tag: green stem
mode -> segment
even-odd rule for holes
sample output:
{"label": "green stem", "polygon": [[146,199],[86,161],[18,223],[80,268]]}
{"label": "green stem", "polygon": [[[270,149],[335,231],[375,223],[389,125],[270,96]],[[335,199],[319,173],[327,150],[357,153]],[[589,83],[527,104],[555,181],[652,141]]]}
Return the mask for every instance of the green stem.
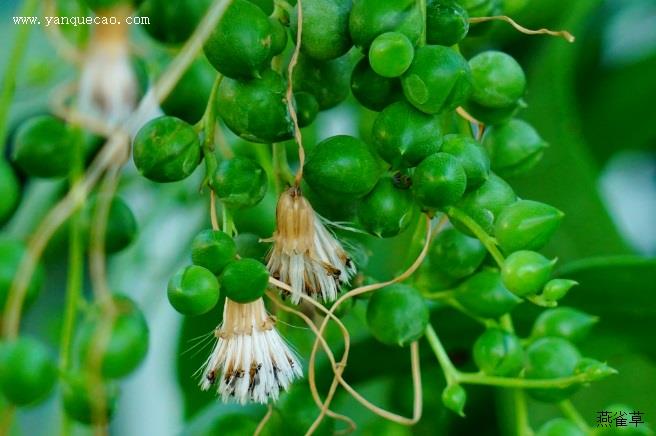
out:
{"label": "green stem", "polygon": [[[10,54],[3,78],[2,88],[0,92],[0,155],[3,152],[6,145],[6,136],[8,128],[8,118],[10,106],[15,92],[16,84],[16,80],[22,59],[26,52],[26,47],[31,29],[36,26],[28,25],[19,25],[17,30],[16,38]],[[26,0],[19,14],[21,16],[34,16],[40,1],[34,0]]]}
{"label": "green stem", "polygon": [[422,21],[423,25],[422,30],[419,46],[422,46],[426,44],[427,21],[427,11],[426,0],[418,0],[419,5],[421,14],[422,16]]}
{"label": "green stem", "polygon": [[521,389],[513,389],[512,394],[514,410],[516,435],[519,436],[529,436],[533,434],[529,421],[528,410],[524,391]]}
{"label": "green stem", "polygon": [[486,385],[509,388],[534,389],[563,389],[576,384],[582,384],[591,381],[589,376],[583,373],[572,376],[549,379],[531,379],[493,376],[489,376],[482,373],[464,373],[458,372],[457,377],[457,381],[461,383],[468,384]]}
{"label": "green stem", "polygon": [[453,298],[456,291],[455,289],[451,289],[449,290],[430,292],[426,292],[422,293],[422,296],[427,299],[436,300],[450,300]]}
{"label": "green stem", "polygon": [[496,242],[480,225],[462,210],[452,206],[445,209],[449,217],[457,220],[467,227],[483,244],[492,256],[499,267],[502,267],[504,262],[504,257],[497,247]]}
{"label": "green stem", "polygon": [[442,368],[448,385],[457,384],[458,382],[458,372],[450,360],[441,342],[433,328],[429,323],[425,331],[426,338],[429,344],[438,360],[438,361]]}
{"label": "green stem", "polygon": [[565,400],[559,403],[559,407],[564,416],[565,416],[577,425],[581,430],[587,434],[590,430],[590,428],[586,422],[582,417],[578,411],[570,400]]}

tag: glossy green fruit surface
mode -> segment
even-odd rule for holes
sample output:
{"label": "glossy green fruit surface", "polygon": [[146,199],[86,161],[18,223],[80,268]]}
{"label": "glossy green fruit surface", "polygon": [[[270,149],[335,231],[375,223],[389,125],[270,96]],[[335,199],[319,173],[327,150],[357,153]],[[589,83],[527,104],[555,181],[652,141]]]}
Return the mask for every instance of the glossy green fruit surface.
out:
{"label": "glossy green fruit surface", "polygon": [[374,337],[385,344],[403,346],[407,345],[423,336],[428,320],[428,309],[420,293],[413,287],[401,284],[394,284],[375,292],[369,300],[367,308],[367,324]]}

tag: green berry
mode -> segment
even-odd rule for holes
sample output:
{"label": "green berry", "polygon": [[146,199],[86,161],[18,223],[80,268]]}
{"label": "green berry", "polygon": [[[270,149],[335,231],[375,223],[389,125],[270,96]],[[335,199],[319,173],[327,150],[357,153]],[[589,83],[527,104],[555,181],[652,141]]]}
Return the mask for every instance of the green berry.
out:
{"label": "green berry", "polygon": [[[488,233],[492,234],[494,230],[494,222],[502,209],[516,201],[516,196],[512,188],[504,180],[492,173],[491,172],[488,178],[481,186],[474,190],[465,194],[456,206],[463,210]],[[452,220],[453,224],[460,230],[469,235],[472,233],[457,220]]]}
{"label": "green berry", "polygon": [[214,274],[220,274],[227,264],[235,260],[237,252],[237,247],[234,240],[227,234],[219,230],[206,229],[197,234],[192,242],[191,253],[192,262],[196,265],[206,268]]}
{"label": "green berry", "polygon": [[428,209],[441,208],[456,202],[461,198],[465,191],[467,182],[465,170],[458,160],[458,159],[449,154],[440,152],[432,155],[423,160],[417,167],[413,176],[413,190],[415,197],[421,206]]}
{"label": "green berry", "polygon": [[375,111],[380,111],[390,104],[403,98],[400,81],[396,78],[387,78],[379,75],[371,68],[368,58],[365,57],[358,62],[351,75],[351,90],[353,95],[360,104],[366,108]]}
{"label": "green berry", "polygon": [[203,267],[195,265],[191,265],[181,269],[170,279],[167,289],[167,295],[170,303],[179,313],[192,316],[206,313],[215,307],[219,299],[219,284],[215,275],[209,270]]}
{"label": "green berry", "polygon": [[2,158],[0,158],[0,225],[8,220],[15,210],[20,200],[21,189],[17,178],[11,166]]}
{"label": "green berry", "polygon": [[247,0],[251,3],[255,5],[263,11],[265,15],[269,16],[270,15],[274,12],[274,1],[272,0]]}
{"label": "green berry", "polygon": [[299,125],[299,127],[304,127],[310,125],[317,116],[320,109],[317,99],[311,93],[305,92],[296,92],[294,95],[295,107]]}
{"label": "green berry", "polygon": [[264,261],[265,258],[270,248],[270,244],[266,243],[260,241],[260,237],[258,235],[251,233],[239,233],[234,239],[236,246],[237,254],[243,258],[252,258]]}
{"label": "green berry", "polygon": [[460,54],[447,47],[434,45],[432,46],[424,46],[416,50],[412,65],[401,78],[404,94],[410,103],[422,111],[431,114],[452,110],[463,104],[471,92],[471,73],[468,64]]}
{"label": "green berry", "polygon": [[227,298],[239,303],[247,303],[252,302],[262,297],[268,285],[269,274],[265,266],[256,260],[245,258],[233,262],[227,265],[220,277],[221,288]]}
{"label": "green berry", "polygon": [[536,436],[585,436],[585,432],[579,429],[575,423],[565,418],[555,418],[542,425],[536,434]]}
{"label": "green berry", "polygon": [[350,197],[362,197],[372,190],[380,177],[380,170],[376,159],[365,143],[358,139],[347,135],[338,135],[326,139],[315,146],[308,154],[304,169],[305,180],[314,190]]}
{"label": "green berry", "polygon": [[457,44],[466,36],[469,29],[469,17],[466,10],[455,1],[451,0],[428,0],[426,3],[426,40],[428,44],[451,46]]}
{"label": "green berry", "polygon": [[286,86],[281,76],[272,71],[265,71],[260,78],[245,81],[235,80],[228,78],[224,78],[219,87],[216,100],[217,112],[231,131],[250,142],[269,143],[283,141],[292,137],[293,127],[285,98]]}
{"label": "green berry", "polygon": [[[348,29],[349,16],[352,0],[306,0],[302,2],[303,24],[301,39],[301,50],[310,57],[317,60],[330,60],[344,55],[352,46],[350,35]],[[295,42],[298,25],[297,12],[298,4],[290,15],[290,25]]]}
{"label": "green berry", "polygon": [[[0,239],[0,310],[4,310],[13,281],[23,259],[28,253],[26,246],[21,242],[17,240],[7,239]],[[25,306],[29,306],[37,297],[42,287],[44,279],[44,273],[43,266],[38,262],[36,268],[30,280],[27,290],[25,302]]]}
{"label": "green berry", "polygon": [[469,237],[460,232],[454,228],[448,228],[439,233],[435,238],[431,245],[428,255],[433,268],[452,279],[460,279],[470,275],[477,270],[487,255],[487,251],[483,245],[478,239]]}
{"label": "green berry", "polygon": [[[110,202],[105,235],[105,251],[108,253],[116,253],[128,247],[138,235],[138,226],[135,218],[131,210],[124,200],[119,197],[113,197]],[[101,202],[101,197],[95,194],[86,205],[84,227],[89,239],[94,230],[93,225],[98,221],[99,205]]]}
{"label": "green berry", "polygon": [[198,136],[192,126],[177,118],[169,116],[163,116],[150,121],[140,129],[134,140],[134,162],[141,174],[150,180],[161,183],[179,181],[189,176],[199,164],[201,159],[201,150]]}
{"label": "green berry", "polygon": [[598,317],[590,315],[577,309],[566,307],[557,307],[559,308],[548,309],[541,313],[533,325],[532,336],[536,338],[549,336],[556,337],[561,337],[573,342],[578,342],[584,339],[588,334],[591,329],[598,321]]}
{"label": "green berry", "polygon": [[29,337],[21,337],[15,340],[3,344],[0,354],[0,389],[5,398],[14,405],[21,406],[37,403],[45,399],[51,392],[57,379],[57,364],[50,352],[41,342]]}
{"label": "green berry", "polygon": [[552,301],[557,301],[563,298],[569,291],[572,287],[578,284],[575,280],[561,279],[552,279],[546,283],[543,289],[542,296],[546,299]]}
{"label": "green berry", "polygon": [[[574,375],[577,366],[581,357],[579,352],[574,345],[565,339],[552,337],[538,339],[527,348],[527,358],[526,377],[530,379],[547,379],[567,377]],[[527,391],[531,396],[541,401],[552,402],[560,401],[568,397],[579,388],[576,384],[563,389],[558,388],[548,389],[531,389]]]}
{"label": "green berry", "polygon": [[271,55],[274,56],[281,54],[285,49],[287,45],[288,37],[287,28],[277,19],[273,17],[269,17],[268,19],[271,26],[271,33],[272,37],[271,48]]}
{"label": "green berry", "polygon": [[132,300],[125,295],[113,294],[112,299],[112,304],[115,311],[111,326],[108,341],[102,349],[99,340],[103,332],[107,331],[109,319],[104,317],[100,306],[94,306],[78,332],[78,343],[80,347],[80,361],[83,365],[92,367],[100,354],[102,374],[108,378],[118,378],[123,377],[134,371],[145,358],[149,345],[149,330],[144,315]]}
{"label": "green berry", "polygon": [[295,68],[293,78],[294,90],[307,92],[313,95],[316,99],[319,105],[319,109],[324,110],[335,106],[345,100],[349,94],[349,81],[351,73],[351,63],[348,55],[337,58],[332,60],[324,61],[315,60],[306,55],[301,54]]}
{"label": "green berry", "polygon": [[376,118],[372,131],[372,136],[376,150],[381,157],[395,168],[415,167],[424,159],[439,150],[442,143],[440,120],[436,115],[429,115],[419,111],[405,101],[400,101],[387,106]]}
{"label": "green berry", "polygon": [[522,297],[538,293],[548,281],[552,271],[555,261],[551,261],[537,252],[524,250],[513,253],[506,258],[503,266],[501,272],[502,279],[504,284],[510,291],[519,296]]}
{"label": "green berry", "polygon": [[168,115],[179,118],[190,124],[194,124],[200,121],[210,96],[212,87],[216,77],[216,72],[203,57],[193,62],[177,83],[171,92],[164,100],[161,105],[163,111]]}
{"label": "green berry", "polygon": [[52,116],[45,115],[32,118],[20,125],[16,133],[13,154],[13,158],[17,165],[30,176],[35,177],[52,178],[63,177],[69,174],[74,159],[76,139],[71,129],[62,121]]}
{"label": "green berry", "polygon": [[505,123],[515,116],[519,111],[527,106],[525,102],[521,99],[514,103],[506,107],[500,108],[491,108],[477,103],[470,98],[463,105],[466,111],[477,120],[489,126]]}
{"label": "green berry", "polygon": [[414,46],[419,40],[423,28],[421,11],[418,3],[413,0],[355,0],[349,18],[349,29],[354,45],[367,49],[377,36],[387,32],[399,32],[405,35]]}
{"label": "green berry", "polygon": [[405,230],[416,215],[417,209],[411,194],[408,190],[402,190],[395,187],[391,178],[385,177],[380,180],[371,192],[364,197],[359,204],[357,212],[360,224],[370,233],[379,237],[385,238],[394,236]]}
{"label": "green berry", "polygon": [[458,384],[451,384],[446,387],[442,392],[442,404],[450,410],[462,417],[465,417],[464,411],[464,407],[467,399],[466,392],[462,386]]}
{"label": "green berry", "polygon": [[397,32],[387,32],[376,37],[372,43],[369,52],[369,59],[372,69],[378,74],[384,77],[400,77],[410,66],[414,56],[414,48],[412,43],[404,34]]}
{"label": "green berry", "polygon": [[391,345],[405,346],[417,340],[423,335],[429,319],[429,312],[425,302],[419,291],[410,286],[402,284],[393,284],[373,293],[368,303],[366,317],[368,327],[375,338],[384,344]]}
{"label": "green berry", "polygon": [[196,0],[192,1],[184,0],[144,0],[139,11],[139,15],[143,17],[149,17],[150,23],[143,26],[147,33],[152,37],[158,41],[166,44],[179,45],[188,39],[195,29],[205,14],[211,3],[211,0]]}
{"label": "green berry", "polygon": [[233,79],[258,77],[259,73],[268,67],[272,56],[272,29],[268,18],[260,8],[245,0],[233,0],[228,7],[218,24],[205,43],[204,50],[206,57],[218,72]]}
{"label": "green berry", "polygon": [[471,99],[482,106],[494,108],[504,108],[512,105],[524,95],[526,84],[526,79],[522,68],[515,59],[505,53],[497,51],[487,51],[470,58],[469,65],[471,69],[473,89]]}
{"label": "green berry", "polygon": [[503,176],[515,176],[524,174],[532,169],[540,160],[547,145],[531,125],[519,119],[512,119],[506,123],[490,127],[483,138],[483,144],[486,148],[490,156],[492,169]]}
{"label": "green berry", "polygon": [[89,425],[94,423],[100,417],[108,421],[112,418],[118,398],[119,392],[117,385],[113,382],[109,381],[104,381],[100,382],[84,372],[78,373],[67,374],[64,379],[62,390],[63,408],[67,416],[80,423]]}
{"label": "green berry", "polygon": [[523,348],[517,335],[494,328],[486,330],[476,341],[474,345],[473,354],[474,360],[477,366],[485,373],[489,375],[508,376],[514,376],[518,374],[524,366],[525,357]]}
{"label": "green berry", "polygon": [[528,200],[520,200],[503,208],[496,221],[494,233],[497,241],[504,251],[508,253],[519,250],[536,250],[545,246],[557,229],[564,215],[561,211],[549,205],[539,202]]}
{"label": "green berry", "polygon": [[452,155],[458,159],[465,171],[467,178],[467,190],[470,191],[479,187],[488,179],[490,170],[490,161],[483,147],[476,141],[472,138],[464,135],[451,134],[445,136],[442,147],[442,151]]}
{"label": "green berry", "polygon": [[456,300],[468,310],[478,316],[486,318],[497,318],[511,311],[521,300],[507,289],[502,282],[498,271],[491,269],[485,269],[470,277],[458,286],[455,294]]}
{"label": "green berry", "polygon": [[220,163],[212,177],[211,184],[218,198],[225,206],[233,208],[246,208],[251,207],[257,204],[264,198],[268,186],[268,182],[266,173],[260,165],[249,159],[241,157],[236,157],[229,160],[225,160]]}

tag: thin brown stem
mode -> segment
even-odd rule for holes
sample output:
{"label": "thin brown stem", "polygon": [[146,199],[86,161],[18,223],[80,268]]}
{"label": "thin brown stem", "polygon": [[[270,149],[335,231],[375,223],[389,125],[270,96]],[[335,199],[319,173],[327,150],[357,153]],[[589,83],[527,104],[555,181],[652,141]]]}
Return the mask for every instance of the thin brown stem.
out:
{"label": "thin brown stem", "polygon": [[303,26],[303,15],[302,0],[297,0],[297,19],[298,23],[297,30],[296,45],[292,57],[288,66],[288,81],[286,93],[286,99],[289,113],[293,123],[295,140],[298,146],[299,162],[299,167],[295,176],[294,182],[296,187],[300,186],[303,175],[303,170],[305,159],[305,153],[302,141],[302,136],[299,125],[296,110],[294,106],[293,87],[293,75],[294,69],[297,63],[300,52]]}
{"label": "thin brown stem", "polygon": [[487,17],[472,17],[468,20],[471,24],[492,21],[503,21],[508,23],[521,33],[532,35],[545,34],[564,38],[567,42],[572,43],[575,41],[575,37],[569,32],[564,30],[554,31],[544,28],[533,30],[522,26],[508,16],[491,16]]}

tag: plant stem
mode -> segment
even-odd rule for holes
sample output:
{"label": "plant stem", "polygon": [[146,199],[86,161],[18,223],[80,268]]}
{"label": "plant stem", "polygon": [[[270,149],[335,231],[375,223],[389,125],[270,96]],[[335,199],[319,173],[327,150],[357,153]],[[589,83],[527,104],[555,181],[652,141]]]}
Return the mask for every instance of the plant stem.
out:
{"label": "plant stem", "polygon": [[429,344],[436,356],[440,365],[441,365],[443,371],[448,385],[450,385],[458,383],[458,372],[450,360],[442,344],[432,326],[429,324],[426,328],[425,332],[426,338]]}
{"label": "plant stem", "polygon": [[[0,92],[0,155],[3,154],[6,143],[6,136],[8,128],[8,121],[9,111],[16,87],[16,80],[23,56],[27,52],[26,47],[31,29],[36,26],[28,25],[19,25],[16,34],[16,38],[13,45],[4,74],[2,88]],[[21,16],[34,16],[39,3],[37,0],[26,0],[19,14]]]}
{"label": "plant stem", "polygon": [[422,46],[426,44],[427,22],[427,11],[426,0],[418,0],[420,11],[422,18],[422,29],[419,46]]}
{"label": "plant stem", "polygon": [[590,428],[586,422],[582,417],[578,411],[570,400],[565,400],[559,403],[559,407],[564,415],[578,426],[581,430],[587,434],[590,430]]}
{"label": "plant stem", "polygon": [[575,384],[585,383],[590,381],[589,376],[583,373],[572,376],[549,379],[529,379],[512,377],[490,376],[480,373],[464,373],[458,372],[457,377],[458,381],[462,383],[469,384],[487,385],[510,388],[539,389],[563,389]]}
{"label": "plant stem", "polygon": [[533,432],[530,426],[526,401],[525,394],[522,389],[513,389],[512,394],[515,418],[515,427],[517,436],[529,436],[533,434]]}
{"label": "plant stem", "polygon": [[451,206],[446,209],[446,211],[449,217],[455,219],[465,225],[483,244],[492,256],[499,267],[502,267],[504,262],[504,257],[498,249],[495,241],[481,226],[462,210],[455,207]]}
{"label": "plant stem", "polygon": [[14,416],[16,411],[16,406],[8,403],[3,405],[3,409],[0,412],[0,436],[9,436],[11,429],[13,421]]}

